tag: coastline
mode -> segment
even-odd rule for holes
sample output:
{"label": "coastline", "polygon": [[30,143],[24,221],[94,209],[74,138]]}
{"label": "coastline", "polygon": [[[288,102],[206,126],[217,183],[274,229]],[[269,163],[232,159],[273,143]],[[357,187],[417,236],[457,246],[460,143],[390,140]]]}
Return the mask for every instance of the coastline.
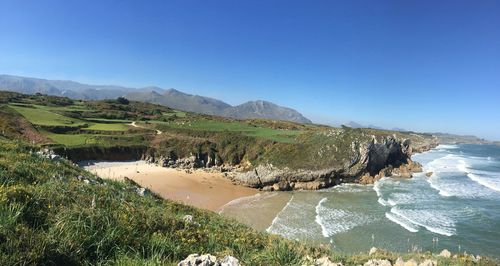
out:
{"label": "coastline", "polygon": [[[83,161],[77,164],[102,178],[122,181],[127,177],[141,186],[150,190],[162,198],[176,201],[193,206],[213,211],[223,215],[228,216],[247,224],[259,230],[265,230],[269,228],[276,217],[285,207],[291,196],[290,191],[266,191],[235,183],[219,171],[207,172],[206,168],[190,169],[162,167],[156,164],[142,160],[140,161]],[[264,210],[268,218],[257,221],[240,213],[237,209],[242,206],[259,211]],[[428,145],[413,150],[413,155],[434,149],[437,145]],[[263,203],[262,199],[274,198],[259,209],[255,206]],[[345,184],[361,184],[356,182],[345,182]],[[322,188],[327,189],[341,184],[332,185],[334,186]],[[321,189],[314,190],[321,191]]]}
{"label": "coastline", "polygon": [[202,170],[192,170],[188,171],[184,170],[162,167],[142,161],[114,162],[101,162],[85,161],[79,163],[80,166],[102,178],[123,181],[126,177],[134,181],[141,186],[150,190],[162,198],[173,200],[197,207],[217,212],[221,207],[230,202],[237,199],[254,195],[260,192],[259,190],[234,184],[220,173],[209,173]]}

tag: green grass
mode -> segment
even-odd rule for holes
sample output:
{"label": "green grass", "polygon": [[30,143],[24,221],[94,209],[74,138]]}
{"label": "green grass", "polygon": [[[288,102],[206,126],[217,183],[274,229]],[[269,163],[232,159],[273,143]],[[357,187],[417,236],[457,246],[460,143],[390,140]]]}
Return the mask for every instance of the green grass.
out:
{"label": "green grass", "polygon": [[134,121],[130,120],[120,119],[115,119],[97,118],[85,118],[86,121],[101,123],[120,123],[129,124]]}
{"label": "green grass", "polygon": [[84,121],[64,116],[47,110],[42,108],[23,106],[11,104],[10,106],[24,117],[33,124],[37,125],[46,126],[81,126],[86,125]]}
{"label": "green grass", "polygon": [[62,134],[50,133],[50,132],[45,134],[55,142],[69,147],[74,146],[88,145],[95,144],[99,144],[99,141],[95,134]]}
{"label": "green grass", "polygon": [[[220,257],[229,254],[237,257],[247,265],[289,265],[294,264],[307,253],[318,254],[328,252],[306,247],[296,242],[258,232],[248,227],[213,213],[166,200],[162,200],[150,195],[142,197],[137,194],[134,187],[129,184],[96,179],[91,173],[82,170],[65,161],[56,163],[28,152],[29,148],[18,143],[0,140],[0,251],[0,265],[33,264],[56,264],[61,265],[130,263],[139,265],[151,263],[152,265],[176,263],[192,253],[211,253]],[[185,223],[183,217],[188,214],[193,215],[195,223]],[[92,183],[89,184],[78,180],[76,176],[83,176]]]}
{"label": "green grass", "polygon": [[89,134],[60,134],[48,132],[45,132],[46,135],[56,143],[64,145],[68,147],[80,146],[89,145],[112,146],[119,145],[134,145],[143,144],[144,142],[143,136],[139,134],[117,135]]}
{"label": "green grass", "polygon": [[187,115],[187,113],[182,111],[176,110],[172,110],[172,111],[167,113],[163,113],[163,116],[168,117],[175,117],[173,116],[180,118],[185,118]]}
{"label": "green grass", "polygon": [[131,127],[127,125],[120,123],[96,123],[92,124],[88,127],[83,129],[93,130],[106,131],[125,131],[129,129]]}
{"label": "green grass", "polygon": [[188,129],[202,131],[220,132],[224,131],[235,132],[239,132],[246,136],[265,138],[279,142],[295,143],[296,142],[295,138],[303,132],[299,130],[284,130],[255,126],[250,125],[246,123],[238,121],[233,121],[198,119],[198,120],[185,121],[185,120],[170,122],[156,122],[165,127],[180,129]]}
{"label": "green grass", "polygon": [[[26,118],[27,120],[36,125],[47,126],[72,126],[79,127],[87,124],[89,126],[83,129],[103,131],[125,131],[130,128],[123,122],[129,122],[126,120],[98,119],[88,119],[88,121],[97,121],[95,122],[87,122],[83,120],[67,117],[54,112],[52,111],[72,110],[76,110],[80,108],[79,106],[62,107],[54,107],[38,105],[20,104],[11,104],[10,106]],[[105,122],[103,123],[95,123],[97,122]]]}

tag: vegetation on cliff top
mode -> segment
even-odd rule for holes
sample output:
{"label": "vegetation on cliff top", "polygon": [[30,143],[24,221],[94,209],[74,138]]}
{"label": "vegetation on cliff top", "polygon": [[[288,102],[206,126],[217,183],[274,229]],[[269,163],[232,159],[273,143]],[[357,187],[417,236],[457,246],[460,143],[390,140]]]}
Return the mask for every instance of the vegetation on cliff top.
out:
{"label": "vegetation on cliff top", "polygon": [[[6,136],[27,140],[46,145],[61,145],[68,149],[92,146],[102,148],[118,146],[145,146],[150,156],[162,156],[173,155],[179,159],[194,154],[210,156],[230,165],[241,164],[249,167],[261,164],[268,164],[295,169],[322,169],[328,167],[336,167],[348,163],[358,145],[375,137],[379,139],[395,134],[401,138],[410,138],[416,146],[431,140],[432,136],[417,134],[367,129],[335,128],[317,125],[258,119],[238,120],[184,112],[153,104],[121,100],[89,101],[76,101],[66,98],[42,95],[25,95],[8,92],[0,92],[0,119],[5,129],[1,133]],[[8,118],[15,115],[16,119]]]}

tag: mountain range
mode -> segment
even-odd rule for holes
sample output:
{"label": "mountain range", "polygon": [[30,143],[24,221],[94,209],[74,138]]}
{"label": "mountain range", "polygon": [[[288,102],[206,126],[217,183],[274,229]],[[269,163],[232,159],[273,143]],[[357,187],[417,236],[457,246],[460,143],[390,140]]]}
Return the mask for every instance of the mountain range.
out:
{"label": "mountain range", "polygon": [[371,125],[363,125],[358,123],[354,121],[351,121],[343,125],[353,128],[368,128],[382,130],[402,131],[408,131],[405,129],[396,127],[392,128],[384,128],[379,126]]}
{"label": "mountain range", "polygon": [[62,96],[74,99],[94,100],[111,99],[122,97],[132,100],[158,104],[185,111],[242,119],[261,118],[290,121],[300,123],[313,123],[300,113],[293,109],[277,105],[271,102],[259,100],[255,101],[249,101],[240,105],[233,106],[220,100],[202,96],[188,94],[174,89],[163,89],[155,86],[139,88],[134,88],[111,85],[92,85],[66,80],[53,80],[7,75],[0,75],[0,90],[5,90],[18,92],[28,94],[40,93],[49,95]]}

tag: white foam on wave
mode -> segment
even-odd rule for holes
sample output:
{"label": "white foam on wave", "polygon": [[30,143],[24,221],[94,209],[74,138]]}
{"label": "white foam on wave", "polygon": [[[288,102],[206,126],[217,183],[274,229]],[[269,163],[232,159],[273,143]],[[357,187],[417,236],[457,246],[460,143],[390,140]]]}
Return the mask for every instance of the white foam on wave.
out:
{"label": "white foam on wave", "polygon": [[[461,159],[457,167],[469,177],[473,181],[487,188],[495,191],[500,192],[500,175],[497,173],[486,171],[476,170],[471,168],[471,165],[466,162],[465,159]],[[477,163],[481,163],[481,159],[485,159],[475,157]]]}
{"label": "white foam on wave", "polygon": [[481,186],[472,184],[464,179],[457,177],[461,175],[465,176],[471,174],[470,163],[481,164],[485,162],[485,158],[468,157],[451,154],[435,159],[424,166],[424,170],[428,172],[433,172],[433,175],[426,180],[432,188],[438,191],[440,196],[447,197],[455,196],[460,197],[471,198],[487,196],[490,192],[485,191]]}
{"label": "white foam on wave", "polygon": [[315,222],[321,227],[321,232],[324,237],[330,237],[336,234],[348,231],[358,226],[365,225],[372,222],[373,218],[367,215],[355,212],[342,209],[331,209],[324,206],[324,204],[327,200],[327,198],[322,198],[318,203],[315,208],[316,212]]}
{"label": "white foam on wave", "polygon": [[383,206],[388,206],[390,205],[389,202],[388,202],[382,198],[380,196],[378,199],[378,203],[382,205]]}
{"label": "white foam on wave", "polygon": [[258,193],[254,195],[242,197],[233,200],[220,207],[218,212],[219,214],[223,213],[226,208],[231,206],[238,205],[245,205],[252,204],[261,200],[267,199],[275,196],[279,194],[275,193],[267,192],[269,193]]}
{"label": "white foam on wave", "polygon": [[322,231],[322,235],[325,237],[328,237],[328,231],[326,226],[320,216],[321,208],[322,203],[327,201],[327,198],[322,198],[318,203],[316,207],[315,208],[316,213],[315,222],[319,225],[320,225]]}
{"label": "white foam on wave", "polygon": [[446,197],[450,197],[454,195],[449,192],[443,187],[439,185],[438,184],[436,181],[436,176],[434,176],[430,178],[427,181],[432,188],[438,191],[439,195]]}
{"label": "white foam on wave", "polygon": [[312,220],[314,216],[314,207],[316,202],[306,201],[299,195],[293,195],[290,199],[279,213],[275,217],[266,231],[270,233],[277,234],[290,239],[309,239],[320,234],[319,230],[316,225]]}
{"label": "white foam on wave", "polygon": [[437,146],[436,149],[457,149],[459,148],[458,145],[446,144],[441,144]]}
{"label": "white foam on wave", "polygon": [[327,189],[327,191],[341,192],[352,193],[356,193],[370,191],[370,186],[372,185],[363,185],[357,184],[343,183],[343,184],[335,186],[331,188]]}
{"label": "white foam on wave", "polygon": [[414,225],[421,226],[425,228],[429,231],[438,234],[449,236],[455,235],[456,233],[454,220],[449,217],[445,216],[444,213],[434,210],[414,210],[402,209],[395,207],[391,208],[391,213],[395,214],[404,219],[408,222]]}
{"label": "white foam on wave", "polygon": [[385,214],[386,218],[387,218],[393,222],[397,223],[398,224],[407,230],[411,232],[417,232],[419,231],[418,226],[415,225],[406,221],[408,220],[396,214],[387,212]]}
{"label": "white foam on wave", "polygon": [[289,201],[288,201],[280,212],[279,211],[273,220],[272,219],[271,225],[265,230],[268,232],[272,232],[272,229],[277,223],[281,214],[289,207],[291,203],[294,198],[293,194],[292,196]]}
{"label": "white foam on wave", "polygon": [[376,192],[377,196],[380,197],[382,196],[381,187],[386,182],[387,182],[388,177],[384,177],[374,182],[372,189]]}
{"label": "white foam on wave", "polygon": [[394,206],[398,204],[396,201],[390,198],[386,201],[390,204],[388,205]]}
{"label": "white foam on wave", "polygon": [[495,191],[500,192],[500,180],[497,179],[497,181],[491,180],[489,178],[485,178],[478,175],[472,173],[468,173],[467,176],[472,180],[483,186]]}

